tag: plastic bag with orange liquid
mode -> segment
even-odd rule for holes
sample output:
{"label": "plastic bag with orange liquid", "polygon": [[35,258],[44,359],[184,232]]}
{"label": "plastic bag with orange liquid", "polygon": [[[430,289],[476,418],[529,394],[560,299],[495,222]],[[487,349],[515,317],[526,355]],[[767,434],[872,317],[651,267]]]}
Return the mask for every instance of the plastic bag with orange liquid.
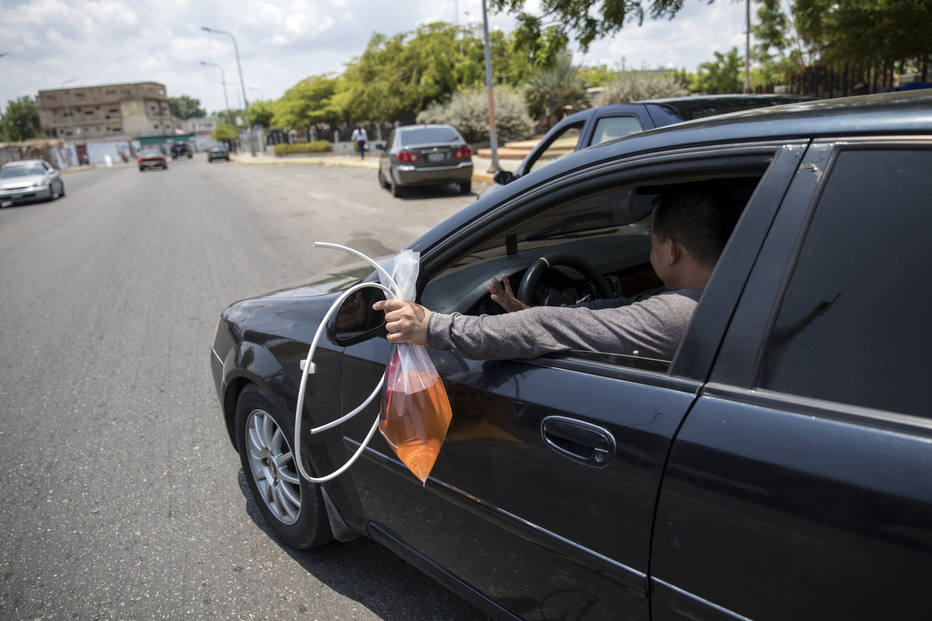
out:
{"label": "plastic bag with orange liquid", "polygon": [[[396,347],[386,372],[386,386],[381,405],[379,430],[402,462],[421,482],[425,484],[438,456],[452,417],[451,407],[441,379],[424,346],[403,344]],[[405,249],[396,258],[393,274],[397,286],[399,299],[414,301],[419,261],[418,253]]]}

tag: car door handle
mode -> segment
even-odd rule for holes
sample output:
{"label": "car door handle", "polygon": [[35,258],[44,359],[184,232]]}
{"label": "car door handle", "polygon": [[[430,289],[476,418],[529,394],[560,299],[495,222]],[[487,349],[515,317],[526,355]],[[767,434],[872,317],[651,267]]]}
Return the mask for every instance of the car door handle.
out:
{"label": "car door handle", "polygon": [[606,466],[615,455],[615,440],[611,433],[602,427],[589,423],[561,416],[548,416],[541,423],[541,435],[546,444],[557,453],[574,461],[588,466],[601,468]]}

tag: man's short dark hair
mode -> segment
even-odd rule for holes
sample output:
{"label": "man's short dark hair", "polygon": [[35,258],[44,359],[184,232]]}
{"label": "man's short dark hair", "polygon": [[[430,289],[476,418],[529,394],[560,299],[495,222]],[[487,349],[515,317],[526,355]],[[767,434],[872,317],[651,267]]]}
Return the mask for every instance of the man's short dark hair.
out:
{"label": "man's short dark hair", "polygon": [[684,246],[693,258],[706,265],[714,266],[724,248],[737,220],[738,211],[733,204],[713,188],[691,185],[679,187],[673,187],[656,198],[652,232],[662,239],[672,239]]}

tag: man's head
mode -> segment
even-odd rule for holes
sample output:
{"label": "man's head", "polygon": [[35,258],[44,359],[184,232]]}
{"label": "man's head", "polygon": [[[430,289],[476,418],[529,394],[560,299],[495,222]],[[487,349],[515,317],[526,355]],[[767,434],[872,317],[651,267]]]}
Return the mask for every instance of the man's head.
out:
{"label": "man's head", "polygon": [[651,220],[651,265],[669,290],[691,287],[704,287],[730,235],[736,221],[734,208],[710,188],[693,185],[672,188],[655,199]]}

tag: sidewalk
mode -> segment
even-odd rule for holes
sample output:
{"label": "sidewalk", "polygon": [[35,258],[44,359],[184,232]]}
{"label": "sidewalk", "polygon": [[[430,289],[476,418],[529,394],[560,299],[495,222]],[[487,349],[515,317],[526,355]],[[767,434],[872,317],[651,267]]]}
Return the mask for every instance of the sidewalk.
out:
{"label": "sidewalk", "polygon": [[[328,153],[301,155],[276,156],[271,150],[264,152],[257,151],[255,157],[247,151],[242,150],[237,153],[230,153],[230,159],[238,163],[250,165],[294,164],[367,168],[375,170],[378,168],[378,153],[371,153],[364,160],[354,154],[336,154]],[[473,181],[493,185],[492,173],[488,171],[491,166],[491,160],[487,158],[481,158],[473,155]],[[504,170],[514,170],[521,160],[499,159],[499,165]]]}

